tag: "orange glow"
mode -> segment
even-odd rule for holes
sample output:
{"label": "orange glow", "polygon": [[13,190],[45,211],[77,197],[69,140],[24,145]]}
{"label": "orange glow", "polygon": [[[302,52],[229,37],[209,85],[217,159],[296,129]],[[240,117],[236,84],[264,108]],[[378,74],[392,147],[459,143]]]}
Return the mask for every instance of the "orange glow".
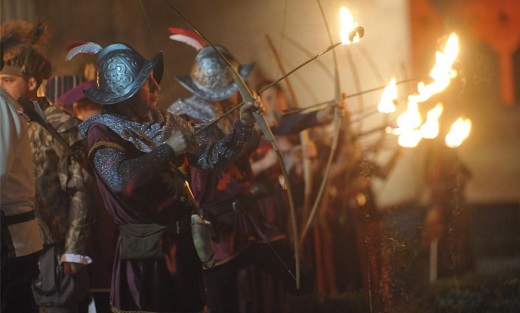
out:
{"label": "orange glow", "polygon": [[471,130],[471,121],[468,119],[458,118],[452,125],[450,131],[447,135],[445,139],[445,143],[447,147],[454,148],[460,146],[464,140],[468,137]]}
{"label": "orange glow", "polygon": [[422,138],[420,131],[415,129],[407,129],[409,130],[405,130],[399,135],[398,140],[398,144],[403,147],[410,148],[416,147]]}
{"label": "orange glow", "polygon": [[417,103],[412,102],[408,102],[408,106],[407,110],[400,115],[397,119],[397,124],[399,128],[394,130],[394,134],[399,135],[398,144],[403,147],[415,147],[419,142],[422,138],[420,131],[418,129],[422,122],[422,119],[419,112]]}
{"label": "orange glow", "polygon": [[397,125],[402,129],[412,129],[417,128],[421,125],[422,121],[422,119],[418,110],[418,106],[417,103],[413,102],[408,102],[408,105],[407,110],[402,113],[397,119]]}
{"label": "orange glow", "polygon": [[396,108],[395,103],[397,100],[398,96],[398,92],[395,78],[392,78],[392,79],[389,83],[385,88],[381,95],[380,101],[377,108],[379,112],[384,113],[390,113],[395,112]]}
{"label": "orange glow", "polygon": [[350,37],[351,32],[359,25],[355,22],[350,10],[344,7],[340,7],[339,17],[341,26],[340,33],[341,42],[343,45],[347,45],[358,42],[360,39],[359,35],[357,35],[357,32],[355,37],[351,38]]}
{"label": "orange glow", "polygon": [[439,122],[438,120],[441,115],[443,111],[443,106],[439,103],[432,109],[427,113],[427,119],[425,123],[420,127],[421,136],[426,139],[432,139],[436,138],[439,133]]}
{"label": "orange glow", "polygon": [[444,90],[449,84],[452,78],[456,77],[457,73],[451,68],[458,55],[459,49],[458,38],[456,34],[452,33],[449,37],[442,52],[438,51],[436,53],[436,62],[429,75],[433,80],[433,82],[427,85],[422,82],[418,82],[418,94],[410,95],[408,99],[417,103],[423,102],[427,100],[432,96]]}

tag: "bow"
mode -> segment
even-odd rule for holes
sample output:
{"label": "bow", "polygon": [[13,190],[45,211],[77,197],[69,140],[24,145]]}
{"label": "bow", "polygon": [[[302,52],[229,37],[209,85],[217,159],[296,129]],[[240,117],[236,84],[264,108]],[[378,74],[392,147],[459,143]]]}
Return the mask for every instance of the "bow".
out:
{"label": "bow", "polygon": [[[296,288],[299,289],[300,285],[300,271],[299,254],[298,235],[293,197],[288,174],[277,143],[271,130],[263,114],[257,112],[253,112],[254,119],[261,129],[263,134],[270,142],[277,155],[279,163],[285,182],[286,189],[288,194],[288,198],[292,224],[293,235],[295,239],[294,249],[295,251],[295,270]],[[222,53],[186,18],[175,8],[165,1],[167,6],[174,12],[192,28],[194,32],[198,34],[208,44],[216,51],[223,61],[227,64],[229,69],[233,75],[234,80],[242,97],[245,102],[253,103],[256,101],[253,95],[246,85],[242,78]]]}
{"label": "bow", "polygon": [[[337,147],[338,140],[341,127],[340,118],[340,108],[336,106],[334,111],[333,136],[331,146],[331,150],[326,165],[322,181],[320,185],[319,190],[312,208],[300,235],[300,243],[303,243],[319,204],[328,181],[328,178]],[[335,100],[342,100],[342,95],[340,86],[339,67],[336,53],[333,50],[333,56],[335,68],[334,70],[335,78]],[[333,43],[332,35],[320,1],[317,0],[318,5],[323,18],[324,19],[330,43]]]}
{"label": "bow", "polygon": [[[309,156],[305,157],[304,155],[303,163],[304,191],[304,205],[303,210],[304,214],[309,210],[310,200],[312,189],[312,181],[311,160]],[[281,61],[281,58],[278,51],[274,46],[269,36],[266,34],[266,38],[275,58],[280,71],[282,75],[286,76],[286,71]],[[289,79],[287,79],[286,82],[289,93],[292,99],[292,105],[288,108],[293,109],[299,107],[298,101]],[[303,151],[305,147],[309,146],[311,140],[309,134],[309,130],[305,130],[300,133],[300,143]]]}
{"label": "bow", "polygon": [[[289,109],[284,112],[286,114],[294,114],[302,112],[311,109],[327,105],[330,105],[334,103],[335,99],[326,101],[306,106],[307,107]],[[373,92],[385,89],[388,84],[385,84],[380,86],[365,90],[355,93],[346,95],[342,98],[346,99],[356,97]],[[420,77],[411,78],[398,81],[394,84],[398,85],[410,82],[425,79]],[[374,111],[369,114],[374,114],[379,111]]]}

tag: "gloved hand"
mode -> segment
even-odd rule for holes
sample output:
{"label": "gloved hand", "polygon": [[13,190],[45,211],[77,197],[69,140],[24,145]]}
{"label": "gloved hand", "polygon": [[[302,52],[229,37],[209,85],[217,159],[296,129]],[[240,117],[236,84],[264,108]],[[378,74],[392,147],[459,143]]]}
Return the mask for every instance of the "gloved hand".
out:
{"label": "gloved hand", "polygon": [[192,154],[196,154],[199,148],[199,146],[195,139],[194,133],[187,131],[174,131],[171,135],[165,142],[167,144],[173,149],[176,155],[181,155],[187,153]]}
{"label": "gloved hand", "polygon": [[248,127],[253,127],[255,120],[253,114],[253,112],[263,112],[264,110],[264,106],[262,102],[260,97],[255,93],[253,93],[254,99],[255,97],[255,102],[253,103],[246,103],[240,107],[240,119],[242,123]]}

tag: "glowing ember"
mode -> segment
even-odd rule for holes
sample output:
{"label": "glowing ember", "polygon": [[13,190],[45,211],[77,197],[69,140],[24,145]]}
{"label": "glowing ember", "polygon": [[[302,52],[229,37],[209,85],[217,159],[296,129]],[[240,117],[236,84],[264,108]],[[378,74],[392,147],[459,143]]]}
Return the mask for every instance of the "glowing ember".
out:
{"label": "glowing ember", "polygon": [[412,95],[409,96],[409,100],[418,103],[428,100],[431,96],[444,90],[449,84],[452,78],[456,77],[457,73],[452,68],[452,66],[457,57],[459,51],[458,38],[456,34],[452,33],[449,37],[445,45],[443,52],[436,51],[436,62],[429,75],[434,81],[426,86],[423,82],[419,82],[418,87],[418,94]]}
{"label": "glowing ember", "polygon": [[436,138],[439,132],[439,124],[438,120],[441,115],[443,111],[443,106],[439,103],[432,109],[427,113],[427,119],[425,123],[421,126],[420,131],[423,138],[427,139],[431,139]]}
{"label": "glowing ember", "polygon": [[453,148],[460,146],[464,140],[468,137],[471,130],[471,121],[468,119],[458,118],[452,125],[450,131],[447,135],[445,139],[445,143],[448,147]]}
{"label": "glowing ember", "polygon": [[341,7],[339,12],[340,18],[341,27],[340,32],[341,43],[344,45],[349,45],[347,44],[355,43],[359,41],[361,37],[357,31],[358,24],[355,22],[351,13],[347,8]]}
{"label": "glowing ember", "polygon": [[390,82],[385,88],[382,94],[381,93],[381,98],[377,108],[379,112],[384,113],[390,113],[395,112],[396,108],[395,103],[397,100],[398,96],[398,92],[396,84],[396,80],[397,79],[393,78]]}

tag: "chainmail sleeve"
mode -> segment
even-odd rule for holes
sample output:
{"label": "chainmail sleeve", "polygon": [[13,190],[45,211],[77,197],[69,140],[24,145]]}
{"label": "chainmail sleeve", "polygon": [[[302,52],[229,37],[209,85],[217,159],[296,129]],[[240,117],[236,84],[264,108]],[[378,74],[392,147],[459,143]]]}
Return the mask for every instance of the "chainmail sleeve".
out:
{"label": "chainmail sleeve", "polygon": [[89,128],[87,138],[89,145],[89,150],[88,155],[96,172],[113,192],[119,193],[124,192],[131,192],[139,187],[144,185],[167,168],[168,162],[174,158],[174,150],[166,144],[161,145],[152,151],[137,157],[130,157],[128,150],[130,146],[114,132],[104,125],[98,124],[94,124]]}
{"label": "chainmail sleeve", "polygon": [[219,131],[214,128],[196,137],[201,147],[199,154],[195,156],[190,156],[190,163],[195,164],[202,169],[219,171],[229,166],[240,154],[243,150],[244,144],[250,139],[252,128],[246,126],[240,121],[235,122],[231,131],[227,136],[220,136],[215,133]]}
{"label": "chainmail sleeve", "polygon": [[97,149],[92,158],[94,167],[98,174],[112,191],[118,193],[125,192],[130,193],[135,189],[147,183],[158,174],[166,169],[168,163],[174,156],[174,151],[166,144],[138,158],[130,159],[124,150],[117,147],[104,146]]}

